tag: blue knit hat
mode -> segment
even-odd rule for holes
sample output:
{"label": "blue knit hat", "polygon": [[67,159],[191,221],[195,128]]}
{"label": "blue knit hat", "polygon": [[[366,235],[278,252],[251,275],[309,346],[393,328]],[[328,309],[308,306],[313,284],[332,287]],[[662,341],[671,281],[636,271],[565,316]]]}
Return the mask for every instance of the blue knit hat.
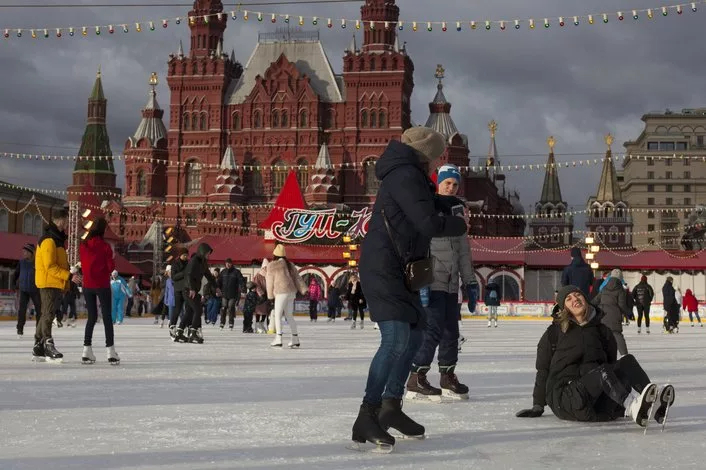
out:
{"label": "blue knit hat", "polygon": [[437,175],[437,184],[439,184],[446,179],[450,178],[454,178],[460,185],[461,179],[461,175],[459,169],[456,165],[450,164],[445,164],[438,168]]}

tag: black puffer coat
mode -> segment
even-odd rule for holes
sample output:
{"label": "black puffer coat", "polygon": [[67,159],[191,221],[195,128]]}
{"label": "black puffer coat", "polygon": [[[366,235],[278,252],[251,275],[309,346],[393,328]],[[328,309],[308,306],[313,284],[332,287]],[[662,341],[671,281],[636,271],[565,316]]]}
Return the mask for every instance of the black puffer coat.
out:
{"label": "black puffer coat", "polygon": [[[381,181],[366,237],[362,242],[360,264],[360,278],[363,291],[369,307],[371,320],[377,322],[391,320],[405,321],[415,325],[423,326],[425,314],[418,293],[411,292],[405,287],[404,266],[407,262],[428,257],[431,237],[462,236],[466,231],[466,224],[462,218],[449,215],[440,215],[439,210],[450,215],[451,202],[461,203],[457,198],[452,201],[435,197],[435,186],[426,173],[421,157],[414,149],[398,141],[391,141],[376,165],[376,177]],[[392,233],[388,234],[382,214],[383,209]],[[403,258],[398,257],[393,240]]]}
{"label": "black puffer coat", "polygon": [[546,388],[548,405],[559,419],[582,421],[601,421],[615,419],[614,415],[598,413],[594,407],[595,402],[582,386],[580,379],[595,368],[604,364],[614,364],[617,359],[617,345],[612,331],[601,322],[603,314],[599,309],[594,309],[587,324],[581,326],[571,319],[567,331],[559,333],[556,349],[552,357]]}
{"label": "black puffer coat", "polygon": [[206,256],[213,251],[208,244],[202,243],[199,246],[196,252],[189,261],[184,271],[184,277],[186,282],[184,287],[184,291],[192,290],[198,292],[202,290],[202,278],[206,277],[209,287],[213,288],[217,285],[216,280],[208,268],[208,264]]}
{"label": "black puffer coat", "polygon": [[629,316],[630,312],[627,301],[627,294],[620,279],[616,278],[610,278],[601,292],[594,298],[592,303],[601,309],[604,314],[602,323],[609,327],[612,331],[619,332],[623,332],[622,322],[623,316]]}
{"label": "black puffer coat", "polygon": [[229,268],[224,268],[221,272],[218,281],[219,286],[222,292],[223,298],[228,299],[234,299],[239,300],[242,292],[244,291],[245,283],[245,279],[240,270],[232,266]]}

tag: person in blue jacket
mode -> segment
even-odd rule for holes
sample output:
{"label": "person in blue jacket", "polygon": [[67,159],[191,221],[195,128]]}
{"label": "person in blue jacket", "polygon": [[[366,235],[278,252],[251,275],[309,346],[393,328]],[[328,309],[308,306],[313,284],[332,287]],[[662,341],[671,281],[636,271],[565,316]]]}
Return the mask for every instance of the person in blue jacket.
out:
{"label": "person in blue jacket", "polygon": [[425,429],[402,412],[402,397],[414,357],[422,342],[425,325],[425,313],[418,291],[414,292],[407,288],[405,269],[406,263],[429,258],[431,238],[460,236],[466,233],[467,227],[464,218],[451,215],[451,208],[462,203],[457,197],[436,195],[436,187],[427,174],[429,167],[445,151],[446,140],[442,134],[425,127],[413,127],[404,132],[401,141],[392,140],[375,165],[375,174],[380,183],[367,234],[362,243],[359,274],[363,293],[367,301],[371,320],[377,323],[381,334],[381,344],[370,365],[364,398],[352,430],[353,448],[359,448],[361,443],[370,442],[375,444],[383,451],[390,451],[396,440],[386,431],[391,427],[408,436],[424,436]]}
{"label": "person in blue jacket", "polygon": [[125,311],[125,300],[131,297],[131,293],[127,283],[119,274],[117,271],[113,271],[111,275],[112,307],[112,320],[114,324],[122,324]]}
{"label": "person in blue jacket", "polygon": [[17,333],[19,337],[23,337],[23,329],[26,322],[26,313],[29,301],[30,299],[33,303],[37,321],[39,320],[41,308],[39,292],[35,283],[35,273],[34,258],[35,246],[32,244],[27,244],[23,246],[22,257],[19,261],[14,273],[14,284],[17,284],[19,289],[19,303],[17,329]]}

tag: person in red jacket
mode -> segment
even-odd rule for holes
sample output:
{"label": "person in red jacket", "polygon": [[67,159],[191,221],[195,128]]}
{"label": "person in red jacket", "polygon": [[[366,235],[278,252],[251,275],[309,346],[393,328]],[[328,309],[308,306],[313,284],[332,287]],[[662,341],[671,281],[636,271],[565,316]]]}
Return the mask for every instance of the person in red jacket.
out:
{"label": "person in red jacket", "polygon": [[88,313],[88,319],[85,330],[82,362],[86,364],[94,364],[96,359],[92,351],[92,336],[98,313],[96,300],[100,301],[103,322],[105,330],[108,363],[115,365],[119,364],[120,359],[115,350],[113,324],[111,313],[112,306],[110,280],[112,271],[115,269],[113,252],[111,247],[104,239],[105,232],[108,224],[102,216],[94,221],[85,240],[79,245],[79,252],[83,273],[83,292]]}
{"label": "person in red jacket", "polygon": [[687,289],[682,301],[682,308],[688,312],[690,321],[692,327],[694,326],[693,321],[693,315],[695,315],[697,320],[701,327],[703,327],[700,318],[698,311],[698,302],[692,291],[689,289]]}

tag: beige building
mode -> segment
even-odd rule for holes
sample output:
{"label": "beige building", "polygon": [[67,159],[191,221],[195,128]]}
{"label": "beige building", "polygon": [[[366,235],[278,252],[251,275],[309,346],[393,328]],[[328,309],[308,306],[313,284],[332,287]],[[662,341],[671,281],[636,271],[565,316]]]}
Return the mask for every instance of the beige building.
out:
{"label": "beige building", "polygon": [[623,198],[630,208],[639,210],[633,212],[634,231],[647,233],[635,233],[633,243],[636,248],[645,248],[644,245],[651,245],[656,249],[681,249],[680,240],[691,211],[696,205],[706,203],[706,148],[704,141],[706,134],[706,108],[695,109],[684,109],[680,112],[651,112],[641,117],[646,126],[637,139],[625,143],[626,153],[632,157],[624,161],[620,181]]}

